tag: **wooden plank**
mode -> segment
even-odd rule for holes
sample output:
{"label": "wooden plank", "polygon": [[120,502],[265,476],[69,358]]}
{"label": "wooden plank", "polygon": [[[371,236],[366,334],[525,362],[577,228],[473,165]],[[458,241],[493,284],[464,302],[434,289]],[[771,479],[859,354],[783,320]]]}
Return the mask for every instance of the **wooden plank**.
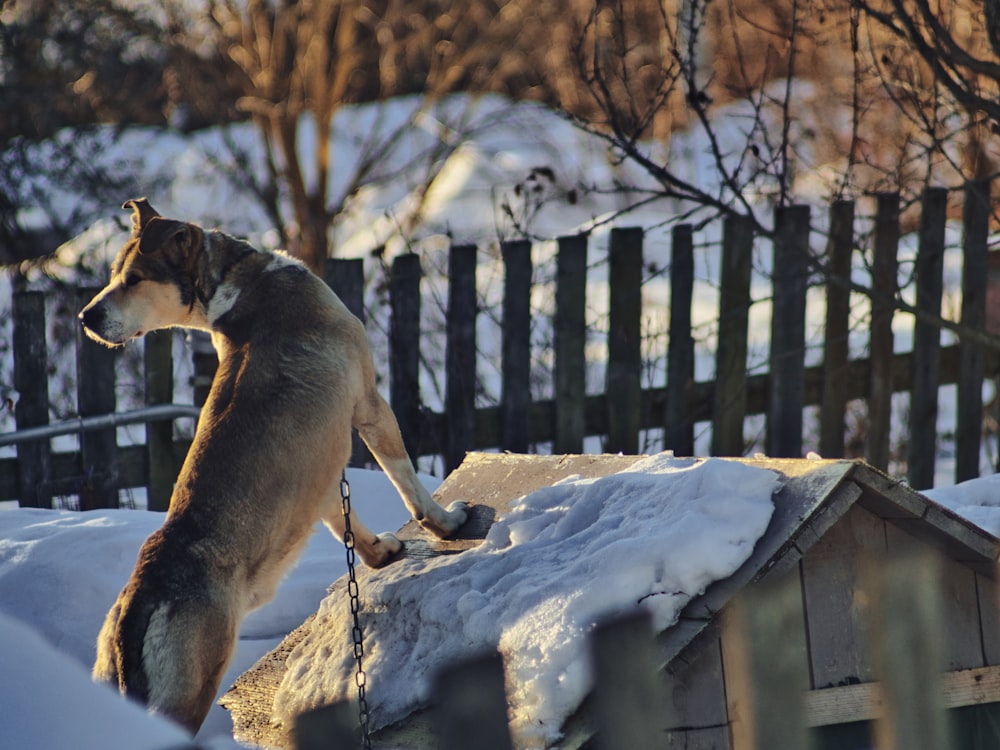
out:
{"label": "wooden plank", "polygon": [[[940,328],[919,318],[914,322],[913,367],[913,379],[910,393],[907,473],[910,486],[919,490],[933,487],[937,449],[937,425],[940,366]],[[943,267],[947,198],[947,190],[943,188],[928,188],[924,194],[916,266],[916,307],[934,316],[940,316],[943,290]]]}
{"label": "wooden plank", "polygon": [[[986,286],[988,275],[988,238],[990,214],[990,180],[969,182],[966,187],[963,217],[963,255],[961,322],[963,326],[977,332],[985,328]],[[983,345],[964,337],[960,337],[960,375],[958,381],[955,443],[956,483],[979,476],[983,413],[982,386],[985,370]]]}
{"label": "wooden plank", "polygon": [[846,427],[847,382],[845,375],[848,365],[851,264],[854,246],[853,226],[855,205],[853,201],[839,200],[831,204],[829,237],[826,250],[827,268],[825,330],[823,364],[823,388],[820,413],[820,454],[826,458],[839,458],[844,456],[844,439]]}
{"label": "wooden plank", "polygon": [[813,688],[823,688],[853,682],[869,682],[874,679],[871,669],[871,658],[862,607],[865,601],[864,582],[857,564],[860,559],[886,554],[885,521],[855,504],[804,554],[802,561],[802,576]]}
{"label": "wooden plank", "polygon": [[976,575],[970,568],[945,555],[936,553],[921,540],[913,536],[897,524],[887,523],[886,540],[890,555],[895,559],[900,558],[904,560],[918,556],[928,558],[926,564],[934,576],[933,586],[939,599],[934,605],[939,611],[935,616],[935,627],[940,626],[941,639],[938,645],[941,659],[940,665],[941,671],[949,671],[985,667],[980,630],[979,603],[976,587]]}
{"label": "wooden plank", "polygon": [[421,406],[419,374],[420,360],[420,314],[421,309],[420,286],[422,271],[419,256],[412,253],[405,253],[396,257],[391,265],[389,282],[391,310],[389,332],[390,362],[390,403],[400,428],[406,448],[412,461],[422,454]]}
{"label": "wooden plank", "polygon": [[718,341],[716,356],[716,375],[713,403],[711,454],[715,456],[741,456],[744,452],[743,428],[746,411],[747,350],[753,244],[753,223],[747,216],[731,215],[725,218],[721,260]]}
{"label": "wooden plank", "polygon": [[977,573],[976,580],[976,590],[979,604],[980,630],[982,634],[984,663],[990,666],[1000,665],[1000,584],[995,573],[992,577]]}
{"label": "wooden plank", "polygon": [[689,456],[694,455],[694,406],[692,402],[694,379],[694,341],[691,333],[694,272],[693,253],[693,237],[691,225],[682,224],[674,227],[672,234],[671,290],[667,375],[664,415],[664,450],[674,450],[676,455]]}
{"label": "wooden plank", "polygon": [[873,466],[884,471],[888,468],[890,452],[891,414],[893,387],[894,342],[892,324],[897,288],[897,257],[899,237],[899,193],[884,193],[877,196],[872,267],[871,319],[869,353],[871,365],[871,381],[868,402],[868,417],[866,441],[866,459]]}
{"label": "wooden plank", "polygon": [[582,453],[585,434],[584,405],[586,394],[586,322],[587,236],[579,236],[559,238],[557,259],[554,325],[554,387],[555,419],[553,453]]}
{"label": "wooden plank", "polygon": [[531,326],[530,298],[532,277],[531,244],[525,240],[503,242],[501,250],[505,270],[502,333],[501,413],[502,421],[500,446],[505,450],[522,453],[527,452],[531,441],[529,426],[531,348],[530,344]]}
{"label": "wooden plank", "polygon": [[495,652],[465,660],[445,668],[435,677],[433,693],[435,702],[436,725],[440,750],[465,750],[472,747],[482,750],[510,750],[512,746],[507,717],[507,700],[503,662],[499,653]]}
{"label": "wooden plank", "polygon": [[779,206],[775,213],[775,222],[770,369],[770,386],[768,395],[766,453],[774,457],[800,457],[802,453],[806,296],[809,272],[809,206]]}
{"label": "wooden plank", "polygon": [[[14,295],[12,309],[12,339],[14,363],[14,387],[18,395],[14,411],[16,428],[20,429],[44,425],[49,422],[48,363],[47,355],[45,302],[43,293],[20,291]],[[51,448],[49,440],[39,440],[17,445],[17,499],[21,507],[52,508],[52,469]]]}
{"label": "wooden plank", "polygon": [[[364,261],[359,258],[346,259],[334,258],[326,258],[324,262],[324,280],[353,315],[357,317],[362,323],[366,322],[364,303]],[[375,462],[356,430],[352,430],[352,452],[349,466],[365,467]]]}
{"label": "wooden plank", "polygon": [[590,633],[589,644],[593,675],[592,708],[597,729],[593,744],[596,750],[619,750],[623,748],[652,748],[664,745],[668,727],[676,725],[659,675],[653,646],[651,617],[647,611],[625,614],[600,624]]}
{"label": "wooden plank", "polygon": [[445,361],[446,379],[445,405],[446,441],[444,448],[445,472],[449,473],[461,463],[467,452],[475,448],[476,424],[475,404],[477,380],[476,324],[478,309],[476,281],[477,249],[475,245],[453,245],[449,250],[448,273],[449,282]]}
{"label": "wooden plank", "polygon": [[639,441],[641,402],[641,333],[643,250],[643,230],[639,228],[616,228],[611,231],[609,254],[609,321],[606,387],[608,414],[608,430],[604,450],[609,453],[637,454],[639,450]]}
{"label": "wooden plank", "polygon": [[[174,483],[180,467],[173,450],[173,420],[146,423],[146,450],[148,458],[147,510],[164,512],[168,509]],[[148,333],[143,340],[144,350],[145,404],[150,405],[168,403],[173,401],[173,365],[172,352],[173,332],[168,329]]]}
{"label": "wooden plank", "polygon": [[[85,481],[79,492],[81,510],[118,507],[118,463],[116,431],[114,427],[80,434],[81,471]],[[116,407],[115,388],[115,351],[90,340],[84,333],[82,327],[77,327],[77,394],[78,412],[81,417],[113,413]],[[100,288],[82,288],[77,290],[77,306],[82,309],[98,292]]]}
{"label": "wooden plank", "polygon": [[[684,734],[690,742],[688,733],[692,730],[701,730],[719,727],[727,724],[726,704],[723,677],[723,666],[721,646],[718,636],[706,640],[703,646],[696,649],[690,662],[678,660],[671,667],[677,666],[676,670],[664,675],[668,705],[667,714],[671,721],[669,725],[672,735]],[[691,746],[675,739],[673,744],[682,747]]]}
{"label": "wooden plank", "polygon": [[[885,707],[881,683],[874,682],[810,691],[805,697],[805,717],[807,726],[813,727],[879,719],[884,716]],[[940,679],[941,706],[946,709],[1000,702],[1000,668],[993,666],[981,668],[944,673]]]}

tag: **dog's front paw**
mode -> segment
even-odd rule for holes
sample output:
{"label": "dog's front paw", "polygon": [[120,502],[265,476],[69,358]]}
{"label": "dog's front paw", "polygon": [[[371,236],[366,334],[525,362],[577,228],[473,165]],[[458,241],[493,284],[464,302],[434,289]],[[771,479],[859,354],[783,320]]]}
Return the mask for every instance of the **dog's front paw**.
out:
{"label": "dog's front paw", "polygon": [[385,566],[404,546],[395,534],[388,532],[376,534],[373,544],[367,547],[357,546],[357,551],[365,565],[371,568],[379,568]]}
{"label": "dog's front paw", "polygon": [[446,538],[451,536],[467,522],[468,516],[469,503],[462,501],[454,501],[433,518],[426,517],[420,521],[421,526],[440,538]]}

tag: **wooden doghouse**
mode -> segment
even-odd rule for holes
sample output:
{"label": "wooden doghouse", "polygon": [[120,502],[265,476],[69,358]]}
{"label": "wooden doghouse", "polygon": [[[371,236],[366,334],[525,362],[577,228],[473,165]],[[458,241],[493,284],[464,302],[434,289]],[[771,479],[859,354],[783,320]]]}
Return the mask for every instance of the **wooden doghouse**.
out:
{"label": "wooden doghouse", "polygon": [[[685,607],[677,624],[656,635],[664,679],[671,747],[741,749],[754,746],[754,702],[766,688],[747,676],[745,613],[762,599],[743,600],[757,591],[780,591],[784,604],[780,643],[764,644],[790,656],[798,671],[792,689],[797,717],[784,714],[774,720],[811,727],[815,747],[851,749],[870,746],[870,722],[884,711],[871,646],[872,600],[892,593],[870,580],[868,573],[917,559],[932,561],[935,588],[941,595],[943,680],[944,706],[952,711],[952,730],[967,737],[979,732],[981,744],[962,744],[968,747],[996,747],[1000,739],[1000,599],[994,578],[1000,540],[859,461],[729,459],[778,472],[782,478],[770,524],[751,556],[731,577],[713,584]],[[431,541],[411,522],[400,532],[410,556],[425,556],[458,552],[478,544],[498,514],[503,515],[516,498],[570,476],[601,477],[629,468],[638,456],[524,456],[504,454],[471,454],[438,490],[440,501],[475,498],[474,514],[458,539],[446,542]],[[237,738],[266,746],[291,747],[289,729],[272,723],[273,698],[283,676],[286,657],[316,623],[312,617],[237,681],[221,702],[232,712]],[[376,746],[435,748],[433,720],[428,711],[419,711],[375,734]],[[594,730],[587,701],[566,722],[561,748],[588,747]],[[884,620],[906,615],[883,607]],[[343,596],[343,579],[331,592]],[[362,590],[367,571],[358,571]]]}

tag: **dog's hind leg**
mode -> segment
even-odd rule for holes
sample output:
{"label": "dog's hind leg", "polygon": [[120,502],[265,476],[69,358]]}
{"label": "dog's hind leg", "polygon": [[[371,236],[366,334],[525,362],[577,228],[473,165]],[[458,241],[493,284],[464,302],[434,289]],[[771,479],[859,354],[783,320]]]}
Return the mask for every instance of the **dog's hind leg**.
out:
{"label": "dog's hind leg", "polygon": [[235,647],[238,631],[239,619],[229,607],[208,597],[200,597],[185,601],[163,604],[151,616],[142,649],[143,668],[149,682],[149,709],[172,718],[194,734],[198,731],[212,705]]}
{"label": "dog's hind leg", "polygon": [[441,538],[450,537],[467,519],[467,503],[456,501],[446,509],[437,503],[419,480],[404,445],[396,419],[391,409],[375,388],[370,387],[367,398],[356,408],[354,423],[362,438],[401,496],[412,516],[423,527]]}

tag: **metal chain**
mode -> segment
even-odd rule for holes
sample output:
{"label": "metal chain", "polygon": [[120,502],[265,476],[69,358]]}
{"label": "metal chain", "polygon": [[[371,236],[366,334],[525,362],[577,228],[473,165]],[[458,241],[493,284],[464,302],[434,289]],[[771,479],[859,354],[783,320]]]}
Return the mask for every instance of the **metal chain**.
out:
{"label": "metal chain", "polygon": [[345,545],[349,578],[348,587],[350,602],[350,608],[353,619],[352,635],[357,668],[355,679],[358,690],[359,716],[359,723],[362,733],[362,747],[366,750],[372,750],[369,723],[369,710],[366,697],[367,676],[363,668],[363,658],[364,654],[363,635],[359,619],[360,603],[359,588],[356,577],[355,539],[350,520],[351,507],[350,486],[344,470],[340,485],[345,526],[343,541]]}

